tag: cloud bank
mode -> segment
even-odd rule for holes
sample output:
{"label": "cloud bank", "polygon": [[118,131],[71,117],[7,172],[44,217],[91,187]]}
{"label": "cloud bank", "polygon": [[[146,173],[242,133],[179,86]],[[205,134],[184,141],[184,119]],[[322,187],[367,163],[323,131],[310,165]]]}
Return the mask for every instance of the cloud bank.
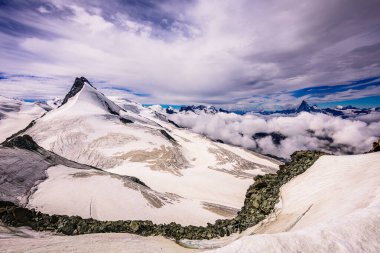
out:
{"label": "cloud bank", "polygon": [[[0,1],[0,70],[11,75],[20,73],[51,78],[39,89],[34,89],[34,80],[28,77],[22,82],[12,79],[3,79],[0,83],[0,91],[3,95],[18,96],[32,95],[22,89],[34,90],[34,96],[62,95],[62,86],[69,88],[74,77],[83,75],[106,90],[113,87],[131,90],[135,100],[144,103],[184,104],[191,103],[221,104],[245,107],[255,102],[265,107],[269,102],[279,105],[306,98],[310,101],[346,99],[380,94],[373,85],[353,92],[348,88],[332,97],[323,98],[302,93],[302,97],[294,97],[293,91],[315,86],[345,84],[351,81],[380,75],[380,20],[379,16],[380,4],[379,0],[312,0],[304,2],[293,0],[277,0],[261,1],[257,0],[163,1],[143,0],[139,1],[33,0],[29,1]],[[20,85],[20,89],[7,91],[12,84]],[[139,96],[133,94],[149,94],[149,96]]]}
{"label": "cloud bank", "polygon": [[169,119],[173,121],[180,126],[188,128],[197,133],[202,134],[212,139],[254,150],[264,154],[270,154],[278,157],[287,158],[295,151],[300,150],[321,150],[338,154],[353,154],[366,152],[372,147],[372,143],[380,137],[380,123],[379,119],[380,113],[374,112],[362,119],[366,121],[344,119],[323,114],[312,114],[303,112],[294,117],[283,117],[265,118],[254,115],[242,115],[221,113],[213,114],[200,113],[199,115],[191,112],[168,115]]}

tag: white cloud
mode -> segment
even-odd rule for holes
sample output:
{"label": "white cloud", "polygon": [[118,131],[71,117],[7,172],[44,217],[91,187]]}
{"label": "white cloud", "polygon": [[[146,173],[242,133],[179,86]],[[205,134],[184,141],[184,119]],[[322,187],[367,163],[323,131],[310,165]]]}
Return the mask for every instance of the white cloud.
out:
{"label": "white cloud", "polygon": [[47,9],[45,8],[47,7],[41,6],[37,8],[38,11],[43,14],[48,13],[49,13],[49,10]]}
{"label": "white cloud", "polygon": [[[259,151],[264,153],[287,158],[296,150],[309,150],[317,149],[340,154],[353,153],[362,153],[367,151],[372,147],[372,143],[380,137],[380,122],[377,120],[380,113],[374,112],[370,114],[374,121],[370,121],[368,116],[366,122],[355,120],[344,119],[323,114],[312,114],[304,112],[295,117],[277,117],[265,119],[254,115],[242,115],[219,113],[214,115],[202,113],[199,115],[191,112],[168,115],[168,117],[176,123],[181,126],[189,128],[193,131],[207,136],[212,139],[217,140],[221,140],[228,143]],[[286,138],[276,145],[270,136],[255,139],[251,138],[257,133],[281,133]]]}

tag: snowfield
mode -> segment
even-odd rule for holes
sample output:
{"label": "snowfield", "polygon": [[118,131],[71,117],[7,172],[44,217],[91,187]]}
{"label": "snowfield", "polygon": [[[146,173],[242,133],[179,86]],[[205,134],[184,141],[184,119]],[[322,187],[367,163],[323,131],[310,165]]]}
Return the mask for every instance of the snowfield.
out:
{"label": "snowfield", "polygon": [[218,215],[205,209],[199,201],[185,199],[172,194],[163,194],[119,177],[114,176],[96,171],[85,171],[60,165],[51,167],[47,171],[48,179],[38,185],[38,188],[29,199],[28,207],[37,209],[44,213],[53,214],[78,215],[84,218],[93,218],[99,220],[151,220],[155,223],[166,223],[175,222],[185,225],[204,225],[210,220],[218,219]]}
{"label": "snowfield", "polygon": [[43,115],[46,111],[41,107],[36,104],[7,98],[0,95],[0,143],[4,141],[13,134],[23,129],[33,120]]}
{"label": "snowfield", "polygon": [[[202,249],[227,245],[207,252],[275,252],[288,253],[297,252],[310,253],[327,252],[335,253],[339,252],[346,253],[375,253],[380,252],[380,163],[380,152],[360,155],[344,156],[323,156],[310,168],[304,173],[290,181],[281,188],[281,200],[276,209],[266,220],[242,233],[219,239],[196,241],[181,241],[181,244]],[[28,250],[28,252],[104,252],[105,248],[109,252],[138,252],[194,252],[205,251],[183,248],[169,240],[159,237],[143,237],[126,234],[96,234],[64,237],[50,234],[33,232],[27,229],[11,229],[2,227],[0,236],[0,251],[5,252],[22,252]]]}
{"label": "snowfield", "polygon": [[[128,219],[147,219],[157,222],[169,222],[173,221],[186,225],[204,225],[208,222],[212,223],[217,219],[234,217],[243,204],[247,188],[253,183],[254,176],[261,174],[275,172],[278,168],[279,162],[243,149],[215,142],[197,134],[176,127],[167,121],[165,117],[150,109],[128,101],[122,101],[124,109],[110,100],[85,81],[80,91],[68,99],[66,103],[36,120],[35,124],[24,133],[30,135],[42,147],[70,160],[96,167],[115,174],[137,177],[150,187],[155,197],[165,196],[173,198],[172,202],[161,207],[146,205],[144,201],[140,201],[141,194],[110,181],[95,176],[84,179],[79,179],[68,176],[68,171],[55,168],[48,171],[49,178],[40,185],[31,199],[30,206],[46,212],[88,217],[89,204],[91,200],[94,205],[94,218],[105,220]],[[69,188],[80,189],[80,194],[76,194]],[[109,208],[115,204],[118,208]],[[70,185],[67,189],[64,185]]]}

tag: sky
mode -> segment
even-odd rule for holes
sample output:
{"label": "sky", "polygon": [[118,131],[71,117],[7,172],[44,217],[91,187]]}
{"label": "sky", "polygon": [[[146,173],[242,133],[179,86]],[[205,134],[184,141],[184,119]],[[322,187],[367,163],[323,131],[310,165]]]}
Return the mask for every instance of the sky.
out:
{"label": "sky", "polygon": [[0,0],[0,95],[25,99],[48,99],[67,94],[76,76],[84,76],[107,95],[120,96],[146,104],[208,104],[229,109],[280,109],[291,107],[303,100],[323,106],[351,103],[357,106],[380,106],[380,0],[268,0],[264,1],[254,0],[110,0],[106,1],[98,0]]}

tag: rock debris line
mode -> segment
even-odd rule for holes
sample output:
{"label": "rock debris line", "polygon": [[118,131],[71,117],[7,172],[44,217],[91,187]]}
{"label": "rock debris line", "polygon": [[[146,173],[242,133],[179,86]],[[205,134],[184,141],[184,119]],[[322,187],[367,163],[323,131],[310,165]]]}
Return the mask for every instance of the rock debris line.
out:
{"label": "rock debris line", "polygon": [[227,236],[233,233],[241,232],[255,225],[267,217],[273,210],[275,205],[279,199],[280,187],[298,175],[306,171],[318,158],[326,153],[315,151],[297,151],[291,155],[291,161],[280,167],[276,174],[270,174],[255,176],[255,181],[248,189],[245,198],[244,206],[240,210],[235,218],[229,219],[223,219],[216,220],[214,224],[208,223],[205,227],[197,226],[183,226],[173,222],[168,224],[155,224],[151,221],[147,220],[130,220],[108,221],[100,221],[92,219],[84,219],[78,216],[54,215],[50,215],[42,213],[33,209],[28,209],[7,201],[0,201],[0,217],[3,223],[8,225],[17,227],[22,226],[28,226],[37,231],[50,231],[67,235],[74,235],[96,233],[130,233],[145,236],[154,236],[159,235],[177,240],[184,239],[192,239],[196,240],[217,238]]}

